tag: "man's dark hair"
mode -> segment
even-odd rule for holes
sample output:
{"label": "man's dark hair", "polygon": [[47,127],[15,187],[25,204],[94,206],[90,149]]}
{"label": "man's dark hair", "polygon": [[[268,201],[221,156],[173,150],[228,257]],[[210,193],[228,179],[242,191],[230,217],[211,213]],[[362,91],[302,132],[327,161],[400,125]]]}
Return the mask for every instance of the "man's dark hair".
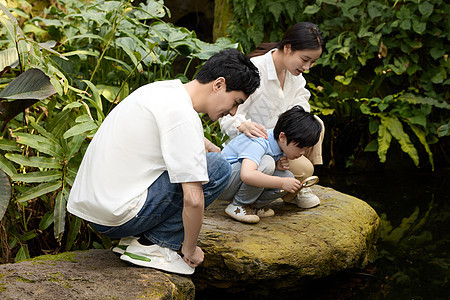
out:
{"label": "man's dark hair", "polygon": [[281,114],[279,117],[274,129],[274,137],[278,140],[281,132],[284,132],[288,143],[293,142],[299,147],[310,147],[315,145],[319,140],[322,127],[319,121],[315,118],[313,114],[304,111],[302,107],[297,105]]}
{"label": "man's dark hair", "polygon": [[252,94],[260,85],[260,78],[258,69],[250,60],[247,56],[235,49],[226,49],[228,50],[223,50],[209,58],[199,71],[195,77],[200,83],[205,84],[215,80],[220,77],[224,77],[226,81],[226,92],[235,91],[243,91],[248,96]]}

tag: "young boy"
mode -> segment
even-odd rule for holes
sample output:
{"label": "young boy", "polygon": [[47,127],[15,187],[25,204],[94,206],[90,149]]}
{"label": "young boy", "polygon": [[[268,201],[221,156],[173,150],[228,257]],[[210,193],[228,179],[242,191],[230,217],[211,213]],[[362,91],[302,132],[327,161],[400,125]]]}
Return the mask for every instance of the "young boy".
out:
{"label": "young boy", "polygon": [[[227,114],[234,115],[238,107],[259,85],[259,75],[255,66],[241,53],[235,49],[222,51],[211,57],[200,70],[193,81],[183,85],[179,80],[155,82],[137,89],[112,110],[100,127],[85,153],[69,197],[67,208],[69,212],[90,222],[91,226],[101,233],[113,238],[122,238],[119,244],[127,249],[116,247],[115,252],[123,253],[120,258],[134,264],[181,274],[192,274],[204,257],[203,251],[196,244],[202,224],[204,208],[217,198],[229,179],[230,167],[221,154],[209,151],[219,149],[204,138],[201,122],[198,113],[207,113],[213,121]],[[182,258],[175,252],[181,248]]]}
{"label": "young boy", "polygon": [[278,198],[289,193],[295,193],[302,185],[289,170],[289,160],[297,159],[304,154],[308,147],[315,145],[319,139],[321,131],[321,125],[313,115],[304,111],[303,107],[295,106],[280,115],[274,129],[267,130],[268,139],[260,138],[251,138],[243,134],[239,135],[224,147],[222,153],[228,162],[232,164],[232,168],[230,180],[223,192],[219,197],[224,200],[234,200],[224,211],[234,219],[246,223],[258,223],[261,217],[274,216],[274,211],[266,206]]}

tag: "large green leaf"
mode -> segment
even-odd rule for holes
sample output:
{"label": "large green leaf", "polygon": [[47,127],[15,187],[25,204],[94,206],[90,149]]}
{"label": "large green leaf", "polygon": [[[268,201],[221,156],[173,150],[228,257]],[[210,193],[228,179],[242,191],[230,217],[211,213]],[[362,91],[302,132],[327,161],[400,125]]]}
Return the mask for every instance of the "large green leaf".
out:
{"label": "large green leaf", "polygon": [[17,174],[11,178],[15,181],[29,183],[39,183],[52,181],[56,180],[61,179],[63,175],[61,171],[57,171],[54,170],[50,171],[44,171],[32,172],[25,174]]}
{"label": "large green leaf", "polygon": [[0,99],[9,101],[16,100],[41,100],[46,98],[56,93],[56,91],[52,84],[50,83],[50,79],[39,69],[34,68],[26,71],[20,75],[7,85],[7,87],[0,92]]}
{"label": "large green leaf", "polygon": [[10,48],[0,52],[0,71],[2,71],[6,68],[8,67],[15,68],[19,63],[19,59],[16,48]]}
{"label": "large green leaf", "polygon": [[8,153],[4,155],[8,159],[18,164],[25,166],[41,168],[50,169],[58,169],[62,167],[61,162],[53,158],[41,157],[28,157],[23,155],[17,154]]}
{"label": "large green leaf", "polygon": [[55,239],[59,242],[61,241],[65,228],[66,206],[67,201],[69,193],[67,189],[63,188],[58,194],[55,201],[54,212],[54,233]]}
{"label": "large green leaf", "polygon": [[70,137],[82,134],[88,131],[90,131],[98,128],[98,127],[97,123],[93,121],[88,121],[90,122],[85,122],[74,126],[64,133],[63,137],[66,139]]}
{"label": "large green leaf", "polygon": [[382,117],[382,121],[379,127],[377,140],[378,142],[378,155],[380,159],[380,162],[384,163],[386,160],[386,155],[390,145],[392,138],[392,136],[388,130],[388,129],[385,123],[383,123],[383,119]]}
{"label": "large green leaf", "polygon": [[43,195],[54,191],[61,187],[62,183],[59,181],[57,182],[53,182],[43,183],[27,190],[18,197],[17,200],[19,202],[24,202],[38,197]]}
{"label": "large green leaf", "polygon": [[4,171],[7,175],[11,177],[18,173],[17,172],[15,166],[7,159],[2,155],[0,155],[0,169]]}
{"label": "large green leaf", "polygon": [[50,155],[56,158],[63,159],[62,151],[62,147],[54,142],[42,136],[35,135],[26,133],[16,133],[17,137],[17,141],[18,143],[27,145],[39,151]]}
{"label": "large green leaf", "polygon": [[416,135],[421,143],[424,147],[429,157],[429,160],[431,164],[433,172],[434,170],[434,163],[433,154],[426,139],[426,134],[424,130],[418,126],[413,124],[410,124],[410,126],[413,131]]}
{"label": "large green leaf", "polygon": [[419,163],[419,157],[416,149],[412,143],[407,133],[405,133],[401,122],[397,117],[389,116],[390,117],[385,117],[381,120],[387,127],[392,136],[398,141],[401,146],[401,149],[411,157],[417,167]]}
{"label": "large green leaf", "polygon": [[7,176],[4,172],[0,170],[0,221],[1,221],[8,207],[11,195],[11,186],[9,180]]}

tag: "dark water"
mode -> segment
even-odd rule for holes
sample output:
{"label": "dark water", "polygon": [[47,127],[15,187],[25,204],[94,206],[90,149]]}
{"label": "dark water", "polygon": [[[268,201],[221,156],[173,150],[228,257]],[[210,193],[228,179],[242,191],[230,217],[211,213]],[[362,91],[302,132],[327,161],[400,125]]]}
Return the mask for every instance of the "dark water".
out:
{"label": "dark water", "polygon": [[227,299],[231,297],[238,299],[450,299],[450,250],[450,185],[448,171],[433,172],[417,169],[399,172],[392,171],[360,172],[353,172],[346,170],[331,170],[324,168],[316,170],[320,178],[320,184],[357,197],[371,205],[382,219],[383,229],[381,237],[377,243],[378,255],[377,260],[362,270],[350,270],[325,279],[312,281],[302,292],[292,291],[258,293],[254,291],[243,291],[232,294],[223,290],[214,290],[198,293],[197,299]]}

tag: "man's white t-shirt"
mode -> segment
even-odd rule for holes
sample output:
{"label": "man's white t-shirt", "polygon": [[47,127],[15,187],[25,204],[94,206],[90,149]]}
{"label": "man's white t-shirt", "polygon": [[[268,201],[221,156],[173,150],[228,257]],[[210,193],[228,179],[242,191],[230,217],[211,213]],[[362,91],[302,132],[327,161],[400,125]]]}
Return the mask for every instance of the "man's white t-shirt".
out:
{"label": "man's white t-shirt", "polygon": [[274,128],[280,114],[296,105],[301,105],[308,113],[310,110],[310,106],[308,102],[311,94],[305,87],[306,82],[302,74],[294,76],[287,70],[284,85],[282,89],[278,79],[272,54],[276,49],[275,48],[263,55],[251,58],[251,60],[258,69],[261,77],[261,83],[259,87],[243,104],[238,106],[237,113],[233,116],[230,115],[222,117],[219,121],[222,132],[227,134],[231,138],[236,137],[239,133],[237,128],[243,121],[252,121],[263,125],[267,128]]}
{"label": "man's white t-shirt", "polygon": [[104,120],[87,149],[70,193],[67,208],[69,212],[88,221],[105,226],[120,226],[135,216],[143,206],[146,200],[148,187],[167,169],[171,183],[196,182],[207,182],[208,178],[202,125],[198,114],[194,109],[189,95],[180,80],[171,80],[152,83],[139,88],[122,101]]}

